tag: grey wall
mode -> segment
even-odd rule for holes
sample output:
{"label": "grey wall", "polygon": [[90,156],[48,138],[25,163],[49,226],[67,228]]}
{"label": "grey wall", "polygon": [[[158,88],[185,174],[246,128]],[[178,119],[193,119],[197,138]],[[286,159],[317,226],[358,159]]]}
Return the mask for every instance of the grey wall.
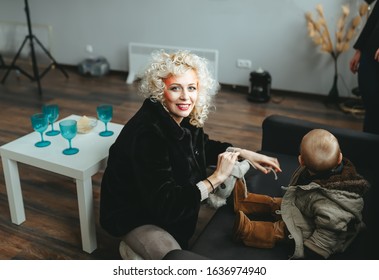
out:
{"label": "grey wall", "polygon": [[[129,42],[135,42],[196,48],[219,49],[219,82],[234,85],[248,85],[250,72],[261,66],[272,74],[272,87],[277,89],[326,95],[332,85],[333,65],[329,55],[321,52],[308,37],[304,13],[308,11],[314,11],[317,4],[322,2],[332,33],[341,12],[341,3],[349,3],[354,14],[361,0],[195,0],[42,0],[29,0],[32,23],[51,26],[51,52],[58,62],[75,65],[86,56],[86,45],[92,45],[95,53],[106,57],[114,70],[128,70],[128,59],[127,50]],[[349,72],[348,66],[353,50],[340,55],[339,64],[340,73],[339,86],[340,96],[351,96],[350,90],[357,85],[357,77]],[[0,0],[0,21],[9,21],[26,22],[23,0]],[[239,58],[252,60],[252,69],[237,69],[236,62]]]}

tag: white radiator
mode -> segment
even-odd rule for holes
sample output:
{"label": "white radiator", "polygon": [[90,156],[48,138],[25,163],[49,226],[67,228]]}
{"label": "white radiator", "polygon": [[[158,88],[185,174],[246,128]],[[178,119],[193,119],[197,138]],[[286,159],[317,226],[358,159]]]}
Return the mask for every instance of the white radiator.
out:
{"label": "white radiator", "polygon": [[216,80],[218,79],[217,73],[218,69],[218,50],[208,49],[199,49],[183,47],[179,47],[158,45],[147,44],[137,43],[130,43],[128,48],[129,54],[129,69],[128,76],[126,82],[128,84],[132,84],[135,79],[136,74],[140,71],[145,67],[149,60],[153,51],[158,50],[164,50],[167,52],[172,52],[178,50],[188,50],[202,57],[206,58],[209,62],[209,68],[213,75]]}
{"label": "white radiator", "polygon": [[[28,27],[26,23],[9,21],[0,21],[0,52],[4,58],[11,60],[17,52],[28,34]],[[33,35],[35,35],[41,43],[47,50],[51,51],[51,42],[52,28],[50,25],[42,24],[33,24],[32,27]],[[38,63],[50,63],[50,59],[46,56],[44,52],[37,43],[38,42],[34,41],[35,51],[37,57]],[[30,42],[28,42],[21,51],[19,57],[21,59],[25,59],[29,58],[30,52]]]}

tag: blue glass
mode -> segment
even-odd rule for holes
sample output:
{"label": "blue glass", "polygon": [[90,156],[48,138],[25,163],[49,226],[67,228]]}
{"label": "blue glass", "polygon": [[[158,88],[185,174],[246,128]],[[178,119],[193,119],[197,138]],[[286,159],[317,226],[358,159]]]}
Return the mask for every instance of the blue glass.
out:
{"label": "blue glass", "polygon": [[73,148],[71,143],[72,139],[76,136],[77,132],[77,122],[78,121],[69,119],[70,120],[64,120],[59,123],[60,129],[61,134],[63,138],[67,139],[69,142],[69,148],[67,148],[63,150],[63,154],[67,155],[71,155],[75,154],[79,152],[79,148]]}
{"label": "blue glass", "polygon": [[46,135],[51,136],[55,136],[59,134],[61,132],[58,130],[54,130],[53,123],[58,119],[59,115],[59,109],[58,105],[54,104],[50,104],[52,105],[44,105],[42,109],[44,114],[46,114],[48,117],[49,124],[51,125],[51,130],[47,132],[46,131]]}
{"label": "blue glass", "polygon": [[113,135],[114,133],[113,131],[109,131],[107,127],[108,122],[112,119],[113,115],[113,109],[112,105],[102,104],[104,105],[101,105],[97,106],[97,115],[100,120],[105,124],[105,130],[99,133],[100,136],[107,137]]}
{"label": "blue glass", "polygon": [[42,113],[38,113],[31,116],[31,120],[32,126],[35,131],[40,133],[41,137],[41,141],[40,141],[36,143],[35,144],[36,147],[45,147],[50,145],[52,143],[49,141],[44,140],[43,136],[43,132],[48,128],[48,116]]}

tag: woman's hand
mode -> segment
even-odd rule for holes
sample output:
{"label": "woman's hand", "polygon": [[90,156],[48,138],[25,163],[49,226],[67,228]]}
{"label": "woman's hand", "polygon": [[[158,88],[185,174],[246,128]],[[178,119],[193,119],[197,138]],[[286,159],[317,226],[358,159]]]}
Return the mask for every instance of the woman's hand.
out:
{"label": "woman's hand", "polygon": [[356,50],[356,51],[352,59],[351,60],[349,65],[350,67],[351,72],[355,74],[357,72],[359,65],[361,53],[360,50]]}
{"label": "woman's hand", "polygon": [[375,54],[375,55],[374,59],[379,62],[379,48],[378,48]]}
{"label": "woman's hand", "polygon": [[252,151],[238,148],[233,148],[234,150],[239,152],[241,157],[246,159],[250,161],[257,169],[266,174],[269,173],[271,168],[276,172],[281,172],[280,164],[276,158],[257,153]]}
{"label": "woman's hand", "polygon": [[208,179],[210,179],[215,187],[223,183],[230,175],[232,171],[234,165],[240,154],[239,152],[225,152],[221,154],[219,154],[216,169],[214,172]]}

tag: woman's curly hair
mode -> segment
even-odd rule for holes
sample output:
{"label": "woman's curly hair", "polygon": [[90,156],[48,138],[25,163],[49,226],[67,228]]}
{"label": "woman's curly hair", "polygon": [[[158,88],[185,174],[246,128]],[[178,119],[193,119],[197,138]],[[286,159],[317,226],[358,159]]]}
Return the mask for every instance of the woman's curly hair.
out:
{"label": "woman's curly hair", "polygon": [[212,102],[213,97],[217,92],[219,88],[219,84],[212,76],[208,68],[208,61],[204,58],[198,56],[186,50],[182,50],[169,54],[163,50],[152,52],[151,61],[140,76],[140,92],[145,98],[149,98],[154,101],[160,101],[164,107],[164,94],[165,84],[163,80],[173,75],[181,75],[190,69],[194,70],[197,75],[198,81],[198,97],[194,108],[190,114],[190,123],[197,127],[202,127],[208,116]]}

